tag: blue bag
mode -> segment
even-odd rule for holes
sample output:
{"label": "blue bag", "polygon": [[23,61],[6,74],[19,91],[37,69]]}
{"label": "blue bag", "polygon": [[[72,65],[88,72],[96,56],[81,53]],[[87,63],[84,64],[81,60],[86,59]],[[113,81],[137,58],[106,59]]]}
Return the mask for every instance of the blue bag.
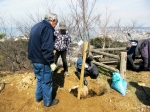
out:
{"label": "blue bag", "polygon": [[119,73],[115,72],[113,72],[112,81],[111,88],[115,89],[116,90],[122,94],[124,96],[125,96],[127,87],[127,82],[121,77]]}

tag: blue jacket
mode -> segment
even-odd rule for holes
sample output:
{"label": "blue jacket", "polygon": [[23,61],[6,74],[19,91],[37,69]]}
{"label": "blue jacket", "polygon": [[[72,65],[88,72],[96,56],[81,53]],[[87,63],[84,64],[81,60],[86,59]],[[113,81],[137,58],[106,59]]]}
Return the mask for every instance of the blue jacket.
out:
{"label": "blue jacket", "polygon": [[43,20],[42,22],[38,23],[32,27],[31,31],[30,32],[30,36],[28,44],[28,59],[32,61],[34,63],[36,63],[49,64],[54,62],[54,52],[53,54],[54,46],[54,38],[55,40],[54,33],[54,29],[51,25],[47,20]]}

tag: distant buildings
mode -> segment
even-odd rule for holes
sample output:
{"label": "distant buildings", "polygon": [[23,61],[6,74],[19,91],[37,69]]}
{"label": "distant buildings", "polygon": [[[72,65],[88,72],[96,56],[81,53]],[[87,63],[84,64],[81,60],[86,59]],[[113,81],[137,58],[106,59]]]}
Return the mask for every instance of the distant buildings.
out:
{"label": "distant buildings", "polygon": [[[113,28],[108,28],[105,32],[105,33],[107,37],[112,39],[113,40],[117,41],[126,42],[132,39],[140,40],[142,39],[146,39],[150,38],[150,27],[146,27],[148,28],[143,29],[145,28],[132,29],[132,30],[120,28],[121,29]],[[97,33],[96,37],[104,37],[104,32],[100,31],[102,30],[98,30],[96,31]],[[131,35],[131,37],[128,36],[127,33],[130,33]]]}
{"label": "distant buildings", "polygon": [[9,39],[13,39],[15,41],[22,40],[20,39],[24,40],[28,40],[28,38],[27,37],[23,35],[18,35],[20,36],[9,37],[1,39],[0,38],[0,42],[2,42]]}

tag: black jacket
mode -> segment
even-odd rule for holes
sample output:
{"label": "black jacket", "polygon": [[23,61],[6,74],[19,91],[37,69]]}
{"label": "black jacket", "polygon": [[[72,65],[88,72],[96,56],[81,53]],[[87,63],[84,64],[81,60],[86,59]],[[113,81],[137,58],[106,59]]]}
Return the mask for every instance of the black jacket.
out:
{"label": "black jacket", "polygon": [[47,20],[43,20],[42,22],[38,23],[32,27],[31,31],[30,32],[30,38],[28,44],[28,59],[32,61],[34,63],[36,63],[49,64],[54,62],[54,56],[53,52],[54,48],[54,38],[55,40],[54,33],[54,29]]}

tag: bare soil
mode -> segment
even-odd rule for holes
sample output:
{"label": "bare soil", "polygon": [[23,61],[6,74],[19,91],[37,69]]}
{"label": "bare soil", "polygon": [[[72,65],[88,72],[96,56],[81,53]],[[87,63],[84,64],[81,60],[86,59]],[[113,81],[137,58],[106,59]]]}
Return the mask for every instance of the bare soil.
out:
{"label": "bare soil", "polygon": [[[75,89],[79,84],[79,80],[76,76],[74,72],[75,68],[72,66],[73,67],[69,67],[69,72],[70,76],[68,77],[64,77],[63,68],[60,68],[53,76],[53,85],[54,89],[53,95],[60,101],[58,105],[53,106],[49,107],[44,107],[43,105],[43,101],[39,102],[39,103],[35,101],[35,92],[36,80],[37,80],[34,76],[34,75],[33,71],[21,71],[13,73],[7,72],[0,72],[0,82],[9,82],[9,83],[5,85],[4,89],[0,91],[0,112],[150,112],[150,101],[147,97],[142,88],[142,87],[137,84],[138,81],[142,81],[145,83],[145,87],[144,87],[147,93],[150,94],[150,72],[148,71],[136,72],[127,70],[126,74],[126,78],[125,79],[128,83],[127,91],[125,96],[123,96],[118,92],[110,87],[111,83],[111,75],[103,73],[103,75],[101,72],[98,79],[93,79],[89,77],[87,77],[87,79],[89,83],[87,87],[88,87],[89,92],[88,96],[84,97],[80,99],[77,98],[77,90]],[[3,84],[0,84],[0,89],[2,88]]]}

